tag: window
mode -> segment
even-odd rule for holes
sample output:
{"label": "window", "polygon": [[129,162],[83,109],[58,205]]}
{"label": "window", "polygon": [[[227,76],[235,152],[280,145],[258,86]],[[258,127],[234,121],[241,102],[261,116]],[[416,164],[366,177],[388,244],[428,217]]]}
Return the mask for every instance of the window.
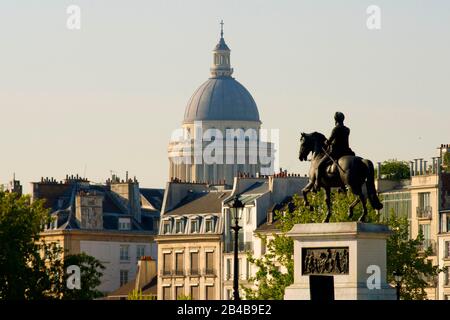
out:
{"label": "window", "polygon": [[427,250],[428,248],[432,247],[433,244],[431,238],[430,224],[420,224],[419,227],[420,230],[423,235],[424,239],[422,244],[422,248],[423,250]]}
{"label": "window", "polygon": [[183,257],[184,253],[177,253],[175,254],[176,260],[176,275],[180,275],[180,276],[184,274],[183,271],[184,264]]}
{"label": "window", "polygon": [[198,233],[199,231],[199,223],[198,219],[194,219],[192,220],[191,221],[191,231],[189,232],[194,233]]}
{"label": "window", "polygon": [[163,226],[163,234],[169,234],[171,231],[171,225],[170,221],[164,221]]}
{"label": "window", "polygon": [[183,231],[183,221],[181,220],[176,220],[176,228],[175,232],[178,233],[182,233]]}
{"label": "window", "polygon": [[123,261],[128,261],[130,260],[129,253],[129,245],[121,245],[120,248],[120,260]]}
{"label": "window", "polygon": [[131,230],[131,222],[130,218],[119,218],[118,229],[121,230]]}
{"label": "window", "polygon": [[127,282],[128,284],[128,270],[120,270],[120,286],[122,286],[126,284]]}
{"label": "window", "polygon": [[423,209],[430,206],[430,193],[428,192],[424,193],[419,193],[419,207]]}
{"label": "window", "polygon": [[429,240],[431,235],[430,230],[430,224],[421,224],[420,227],[420,231],[421,231],[423,235],[425,240]]}
{"label": "window", "polygon": [[140,260],[141,258],[141,257],[145,256],[145,245],[137,245],[136,248],[136,260]]}
{"label": "window", "polygon": [[213,275],[214,273],[214,252],[206,252],[206,274],[209,275]]}
{"label": "window", "polygon": [[163,275],[169,275],[171,274],[172,262],[172,257],[171,253],[163,253]]}
{"label": "window", "polygon": [[176,286],[175,289],[175,294],[177,299],[179,299],[179,298],[184,296],[185,295],[184,292],[184,286]]}
{"label": "window", "polygon": [[206,300],[215,300],[215,290],[214,285],[208,285],[210,286],[206,286]]}
{"label": "window", "polygon": [[232,300],[233,298],[232,290],[231,289],[227,289],[226,292],[226,296],[227,300]]}
{"label": "window", "polygon": [[446,258],[450,258],[450,241],[445,241],[444,250],[444,257]]}
{"label": "window", "polygon": [[228,280],[232,279],[232,260],[230,259],[226,259],[226,280]]}
{"label": "window", "polygon": [[446,232],[450,232],[450,214],[446,214],[445,216],[446,228]]}
{"label": "window", "polygon": [[251,222],[251,216],[252,208],[250,207],[248,207],[244,209],[246,214],[246,222],[247,224],[251,224],[252,220]]}
{"label": "window", "polygon": [[171,300],[171,288],[170,286],[167,286],[163,287],[163,300]]}
{"label": "window", "polygon": [[196,286],[191,286],[190,289],[190,296],[192,300],[199,300],[199,287],[198,285]]}
{"label": "window", "polygon": [[199,268],[199,253],[197,252],[191,252],[190,255],[190,271],[191,275],[198,275],[199,273],[198,266]]}
{"label": "window", "polygon": [[214,220],[211,218],[205,220],[205,232],[214,232]]}

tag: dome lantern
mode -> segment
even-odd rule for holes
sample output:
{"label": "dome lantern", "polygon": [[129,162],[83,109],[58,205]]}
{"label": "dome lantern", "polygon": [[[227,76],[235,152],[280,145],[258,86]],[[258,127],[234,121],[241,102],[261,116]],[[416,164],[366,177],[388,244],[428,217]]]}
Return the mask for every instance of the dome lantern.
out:
{"label": "dome lantern", "polygon": [[230,62],[230,50],[228,46],[227,46],[223,37],[223,19],[220,24],[221,24],[221,36],[219,42],[215,47],[213,51],[213,65],[210,70],[212,77],[230,77],[233,72]]}

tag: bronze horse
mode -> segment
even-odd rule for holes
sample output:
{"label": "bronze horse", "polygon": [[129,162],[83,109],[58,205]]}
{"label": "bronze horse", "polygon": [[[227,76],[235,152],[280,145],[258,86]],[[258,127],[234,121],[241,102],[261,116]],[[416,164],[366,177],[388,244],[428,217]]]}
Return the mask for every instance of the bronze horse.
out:
{"label": "bronze horse", "polygon": [[[320,183],[324,188],[326,192],[327,215],[323,222],[329,222],[331,215],[331,188],[344,188],[348,185],[353,194],[357,197],[355,201],[350,204],[348,214],[350,218],[353,216],[353,208],[361,201],[363,208],[363,213],[358,221],[364,222],[367,214],[366,199],[362,187],[366,183],[367,192],[367,196],[371,205],[374,209],[379,210],[383,207],[377,195],[374,183],[374,169],[373,164],[370,160],[355,156],[343,156],[327,168],[327,173],[322,175]],[[321,159],[325,156],[326,138],[322,133],[314,132],[309,134],[301,133],[299,157],[299,161],[306,161],[309,154],[312,152],[312,157],[310,171],[309,182],[302,191],[304,197],[305,205],[310,206],[306,195],[313,189],[316,179],[316,169]]]}

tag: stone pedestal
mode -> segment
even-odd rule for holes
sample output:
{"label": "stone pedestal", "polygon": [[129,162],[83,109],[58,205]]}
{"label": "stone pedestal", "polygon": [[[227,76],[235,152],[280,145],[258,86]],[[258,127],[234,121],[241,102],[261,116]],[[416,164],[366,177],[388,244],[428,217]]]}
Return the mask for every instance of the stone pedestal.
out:
{"label": "stone pedestal", "polygon": [[396,300],[396,291],[386,281],[386,240],[390,234],[388,227],[383,225],[353,222],[345,222],[341,223],[327,223],[297,224],[286,234],[294,239],[294,284],[285,289],[285,300],[310,300],[309,275],[315,275],[334,276],[334,296],[336,300]]}

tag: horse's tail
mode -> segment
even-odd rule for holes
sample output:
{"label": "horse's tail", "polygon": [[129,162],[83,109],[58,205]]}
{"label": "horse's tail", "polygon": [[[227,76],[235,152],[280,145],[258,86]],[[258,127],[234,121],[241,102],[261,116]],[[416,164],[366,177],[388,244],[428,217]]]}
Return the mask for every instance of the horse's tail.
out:
{"label": "horse's tail", "polygon": [[380,201],[377,195],[376,188],[375,190],[374,175],[375,173],[373,164],[370,160],[364,159],[363,161],[366,165],[368,169],[368,173],[366,182],[366,186],[368,194],[368,198],[371,205],[375,210],[380,210],[383,208],[383,204]]}

